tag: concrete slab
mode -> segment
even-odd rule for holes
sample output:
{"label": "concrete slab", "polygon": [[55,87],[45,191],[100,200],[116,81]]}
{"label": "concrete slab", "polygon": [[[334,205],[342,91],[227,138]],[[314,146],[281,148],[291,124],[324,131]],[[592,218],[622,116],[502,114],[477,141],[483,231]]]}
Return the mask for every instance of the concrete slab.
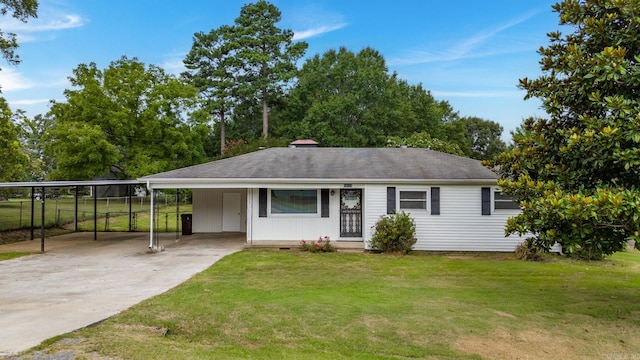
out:
{"label": "concrete slab", "polygon": [[[100,233],[97,240],[93,241],[93,233],[75,233],[46,239],[46,252],[7,261],[0,261],[0,346],[0,355],[11,355],[34,346],[46,339],[90,325],[118,313],[143,300],[167,291],[209,267],[222,257],[242,249],[245,243],[244,235],[196,234],[175,240],[175,234],[162,234],[159,243],[166,248],[164,252],[148,253],[148,233]],[[41,249],[39,240],[28,241],[0,246],[0,251],[30,251],[37,253]]]}

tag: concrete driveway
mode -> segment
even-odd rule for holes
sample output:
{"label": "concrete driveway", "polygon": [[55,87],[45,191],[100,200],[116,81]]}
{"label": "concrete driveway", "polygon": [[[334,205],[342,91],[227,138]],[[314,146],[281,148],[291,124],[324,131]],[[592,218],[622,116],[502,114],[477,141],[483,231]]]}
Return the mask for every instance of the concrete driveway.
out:
{"label": "concrete driveway", "polygon": [[[223,257],[242,249],[245,241],[243,236],[233,235],[199,234],[182,237],[177,242],[174,234],[162,234],[159,243],[165,247],[165,252],[148,253],[148,233],[100,233],[97,240],[93,241],[93,233],[75,233],[46,239],[46,252],[12,260],[0,262],[0,355],[10,355],[34,346],[46,339],[90,325],[118,313],[143,300],[167,291],[207,268]],[[0,246],[0,251],[27,251],[40,252],[40,239]]]}

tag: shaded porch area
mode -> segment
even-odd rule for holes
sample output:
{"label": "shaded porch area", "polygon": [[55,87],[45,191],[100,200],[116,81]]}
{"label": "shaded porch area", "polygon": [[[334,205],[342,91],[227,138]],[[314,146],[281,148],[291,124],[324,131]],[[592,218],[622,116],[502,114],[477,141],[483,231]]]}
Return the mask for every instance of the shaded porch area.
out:
{"label": "shaded porch area", "polygon": [[[79,255],[90,255],[106,251],[116,254],[124,255],[145,254],[148,250],[149,232],[100,232],[98,239],[94,240],[94,234],[90,232],[74,232],[68,234],[46,237],[47,253],[71,253]],[[246,243],[246,237],[244,233],[202,233],[190,235],[182,235],[178,237],[173,233],[156,233],[158,244],[166,250],[178,249],[185,247],[201,248],[242,249]],[[13,243],[0,245],[0,252],[25,252],[40,253],[40,241],[25,240]]]}

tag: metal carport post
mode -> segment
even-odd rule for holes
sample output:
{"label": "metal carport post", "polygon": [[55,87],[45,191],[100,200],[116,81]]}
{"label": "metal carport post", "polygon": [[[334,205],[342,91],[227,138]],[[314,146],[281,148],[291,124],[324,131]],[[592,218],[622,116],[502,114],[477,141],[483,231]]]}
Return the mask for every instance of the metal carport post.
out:
{"label": "metal carport post", "polygon": [[41,189],[41,196],[42,200],[41,211],[41,252],[45,252],[45,202],[46,196],[45,192],[45,188],[44,185]]}

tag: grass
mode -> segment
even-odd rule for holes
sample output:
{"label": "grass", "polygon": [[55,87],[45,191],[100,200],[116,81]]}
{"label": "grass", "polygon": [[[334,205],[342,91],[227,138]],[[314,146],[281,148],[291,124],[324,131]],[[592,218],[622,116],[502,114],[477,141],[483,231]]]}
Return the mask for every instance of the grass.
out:
{"label": "grass", "polygon": [[640,253],[633,251],[617,254],[602,262],[583,262],[552,258],[543,263],[517,261],[511,254],[420,254],[409,256],[334,253],[316,254],[293,251],[246,250],[224,258],[213,266],[169,292],[143,302],[97,325],[65,335],[44,343],[38,350],[48,353],[72,351],[80,358],[155,359],[274,359],[389,359],[412,358],[454,359],[547,358],[578,359],[591,358],[630,358],[640,356],[640,340],[636,334],[640,323]]}
{"label": "grass", "polygon": [[0,253],[0,261],[9,260],[25,256],[30,255],[33,253],[25,252],[3,252],[5,253]]}
{"label": "grass", "polygon": [[[175,205],[164,205],[159,207],[159,213],[156,219],[156,230],[162,232],[172,232],[176,231],[176,225],[180,231],[181,227]],[[128,231],[129,221],[128,212],[121,212],[117,213],[112,213],[108,219],[104,216],[99,218],[98,223],[98,231]],[[141,210],[135,213],[135,231],[149,231],[150,225],[150,214],[148,210]],[[81,231],[93,231],[94,225],[93,218],[79,223],[77,228]],[[191,213],[192,209],[192,204],[181,204],[179,214]]]}
{"label": "grass", "polygon": [[[0,201],[0,244],[30,239],[31,201],[12,199],[8,201]],[[45,200],[45,236],[52,236],[73,231],[75,200],[71,198],[57,198]],[[129,209],[128,198],[122,198],[98,199],[97,204],[98,219],[97,224],[98,231],[129,231]],[[157,219],[157,231],[164,232],[173,232],[181,229],[175,202],[171,203],[170,199],[161,199]],[[134,231],[149,231],[150,223],[149,198],[134,198],[131,205],[133,214],[132,227]],[[78,231],[94,231],[93,213],[94,209],[93,199],[86,197],[78,200]],[[40,236],[41,213],[42,205],[41,201],[34,201],[34,224],[35,238]],[[191,204],[180,204],[179,214],[192,212]]]}
{"label": "grass", "polygon": [[[128,197],[120,198],[103,198],[97,200],[98,223],[99,231],[128,231],[128,218],[129,208]],[[0,201],[0,232],[28,228],[31,224],[31,201],[12,199],[8,201]],[[71,196],[45,200],[45,226],[65,226],[73,223],[74,217],[75,200]],[[159,199],[160,210],[159,219],[159,230],[164,231],[175,231],[176,221],[176,207],[172,198]],[[136,219],[135,224],[138,231],[149,231],[149,199],[133,197],[131,207]],[[89,197],[78,198],[78,209],[79,227],[83,230],[93,230],[94,199]],[[42,201],[34,201],[34,226],[39,229],[41,222]],[[191,212],[191,204],[181,204],[180,213]],[[109,219],[105,220],[108,212]]]}

